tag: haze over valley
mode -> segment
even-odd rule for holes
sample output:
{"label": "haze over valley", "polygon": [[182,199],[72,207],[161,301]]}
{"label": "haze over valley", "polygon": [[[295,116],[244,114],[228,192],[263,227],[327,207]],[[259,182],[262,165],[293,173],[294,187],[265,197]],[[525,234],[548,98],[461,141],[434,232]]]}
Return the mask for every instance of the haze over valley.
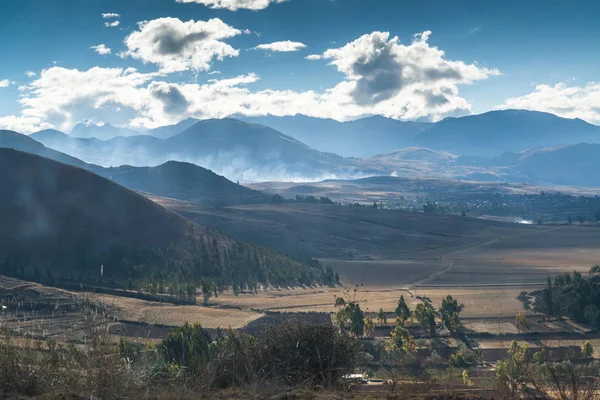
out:
{"label": "haze over valley", "polygon": [[[92,164],[108,167],[118,167],[124,165],[154,167],[170,161],[188,162],[207,168],[234,181],[250,182],[267,181],[314,181],[332,178],[355,178],[384,175],[412,177],[416,176],[481,181],[492,181],[549,185],[596,186],[599,182],[593,166],[597,164],[597,152],[600,141],[600,128],[582,121],[565,119],[549,114],[525,111],[507,110],[460,118],[446,119],[434,124],[419,124],[419,133],[408,135],[403,132],[404,122],[381,118],[369,118],[344,123],[301,116],[269,119],[284,129],[286,122],[297,138],[264,125],[235,119],[185,120],[178,124],[131,135],[131,131],[111,127],[109,132],[122,134],[104,140],[91,136],[98,128],[94,125],[78,124],[75,128],[77,136],[53,130],[34,132],[30,137],[48,147]],[[341,137],[345,140],[330,140],[328,145],[313,143],[313,147],[302,142],[299,138],[311,139],[298,131],[302,130],[323,140],[329,135]],[[292,118],[299,118],[302,123],[294,123]]]}

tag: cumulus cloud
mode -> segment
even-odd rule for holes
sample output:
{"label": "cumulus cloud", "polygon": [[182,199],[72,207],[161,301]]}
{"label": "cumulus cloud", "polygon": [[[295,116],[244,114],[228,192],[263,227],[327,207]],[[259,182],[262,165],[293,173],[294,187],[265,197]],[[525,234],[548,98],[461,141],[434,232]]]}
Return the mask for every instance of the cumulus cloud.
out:
{"label": "cumulus cloud", "polygon": [[189,106],[189,102],[176,84],[170,84],[163,82],[153,82],[149,85],[148,89],[153,97],[162,103],[164,112],[171,115],[180,115],[186,112]]}
{"label": "cumulus cloud", "polygon": [[475,64],[465,64],[464,62],[447,60],[443,51],[427,43],[432,32],[426,31],[414,36],[412,42],[408,45],[401,44],[398,37],[390,37],[389,32],[375,32],[365,35],[342,47],[328,50],[322,54],[322,58],[331,60],[330,64],[335,66],[337,70],[345,74],[347,81],[345,87],[349,96],[359,105],[375,105],[391,99],[429,92],[438,96],[445,96],[447,101],[436,100],[438,104],[448,104],[457,99],[456,85],[467,84],[499,74],[498,70],[485,68]]}
{"label": "cumulus cloud", "polygon": [[36,76],[37,75],[36,72],[32,71],[26,71],[25,74],[27,77],[32,78]]}
{"label": "cumulus cloud", "polygon": [[106,19],[111,18],[119,18],[120,16],[120,14],[116,13],[102,13],[102,18]]}
{"label": "cumulus cloud", "polygon": [[132,33],[124,40],[128,50],[122,53],[122,56],[129,56],[147,62],[159,65],[162,72],[173,72],[189,70],[200,71],[210,69],[210,65],[215,59],[222,60],[226,57],[238,57],[239,51],[223,41],[243,33],[243,32],[228,25],[216,17],[207,21],[196,21],[192,20],[184,22],[176,18],[161,18],[150,21],[145,21],[138,23],[139,30]]}
{"label": "cumulus cloud", "polygon": [[107,47],[103,44],[98,44],[100,45],[91,46],[90,48],[94,50],[96,52],[101,55],[106,55],[111,54],[111,49]]}
{"label": "cumulus cloud", "polygon": [[116,27],[120,25],[120,21],[118,20],[116,20],[112,22],[105,22],[104,25],[106,27]]}
{"label": "cumulus cloud", "polygon": [[204,5],[213,9],[227,9],[232,11],[236,11],[240,9],[246,9],[256,11],[264,9],[268,7],[272,3],[281,3],[287,0],[175,0],[179,3],[195,3]]}
{"label": "cumulus cloud", "polygon": [[497,108],[501,109],[513,109],[511,108],[548,112],[567,118],[580,118],[592,123],[600,124],[600,83],[591,82],[583,86],[571,86],[565,83],[560,83],[553,85],[537,85],[531,93],[521,96],[507,99],[504,103]]}
{"label": "cumulus cloud", "polygon": [[4,80],[0,80],[0,88],[4,88],[9,86],[15,84],[15,82],[7,79],[2,79]]}
{"label": "cumulus cloud", "polygon": [[[220,57],[209,44],[240,32],[218,20],[199,23],[164,19],[155,24],[141,23],[138,35],[127,39],[132,56],[161,66],[159,73],[141,73],[133,69],[95,67],[85,71],[55,67],[42,71],[39,77],[23,88],[20,101],[22,107],[21,116],[4,117],[4,125],[21,126],[22,131],[30,132],[43,124],[67,131],[78,121],[89,119],[135,128],[148,128],[175,123],[186,117],[221,118],[233,115],[284,115],[303,114],[315,117],[332,118],[342,121],[373,114],[408,120],[421,118],[432,120],[471,113],[471,105],[459,95],[459,86],[499,74],[497,70],[447,59],[443,51],[428,44],[429,32],[418,33],[408,45],[400,44],[398,38],[390,38],[388,33],[376,32],[363,36],[344,46],[326,51],[320,57],[329,60],[330,65],[344,74],[345,80],[323,91],[255,90],[251,86],[261,78],[253,73],[220,79],[211,79],[203,84],[165,81],[166,72],[188,69],[208,69],[212,60]],[[600,103],[590,97],[589,104]]]}
{"label": "cumulus cloud", "polygon": [[129,120],[133,119],[146,103],[146,100],[140,97],[140,87],[160,75],[156,73],[140,73],[133,68],[105,68],[95,67],[85,71],[64,68],[56,66],[42,71],[39,77],[26,86],[22,87],[22,96],[19,101],[22,108],[19,122],[23,125],[28,124],[29,128],[23,128],[22,131],[29,132],[43,124],[65,131],[70,130],[73,125],[79,121],[87,119],[106,121],[119,125],[127,124]]}
{"label": "cumulus cloud", "polygon": [[10,115],[8,116],[0,117],[0,129],[10,130],[22,133],[31,133],[39,130],[52,128],[52,125],[37,118],[33,117],[27,117]]}
{"label": "cumulus cloud", "polygon": [[284,41],[280,41],[267,44],[261,44],[253,48],[255,50],[261,50],[275,52],[293,52],[298,51],[307,47],[306,45],[300,42],[295,42],[288,40]]}

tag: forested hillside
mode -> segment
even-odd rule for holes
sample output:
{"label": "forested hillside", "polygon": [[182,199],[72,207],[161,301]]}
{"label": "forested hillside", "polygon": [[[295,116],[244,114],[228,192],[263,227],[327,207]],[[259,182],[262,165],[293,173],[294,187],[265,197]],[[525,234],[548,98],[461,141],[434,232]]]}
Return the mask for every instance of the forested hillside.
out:
{"label": "forested hillside", "polygon": [[195,287],[203,287],[203,291],[212,293],[227,287],[254,289],[260,285],[287,286],[334,283],[333,273],[324,271],[319,264],[308,258],[294,260],[266,249],[232,240],[198,225],[111,181],[84,170],[37,156],[8,149],[0,149],[0,204],[0,252],[1,274],[48,283],[72,282],[143,289],[153,292],[195,293]]}

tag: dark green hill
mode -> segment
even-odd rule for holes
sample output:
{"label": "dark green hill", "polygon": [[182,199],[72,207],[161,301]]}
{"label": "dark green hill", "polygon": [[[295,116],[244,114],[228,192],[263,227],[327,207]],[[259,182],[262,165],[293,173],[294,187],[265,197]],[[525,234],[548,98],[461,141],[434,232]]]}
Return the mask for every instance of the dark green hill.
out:
{"label": "dark green hill", "polygon": [[235,183],[206,169],[193,164],[181,162],[170,161],[157,167],[138,167],[124,166],[116,168],[110,168],[99,170],[100,174],[126,187],[160,196],[189,201],[200,204],[218,206],[260,203],[270,203],[273,197]]}
{"label": "dark green hill", "polygon": [[259,284],[268,285],[297,285],[331,281],[317,263],[304,264],[262,248],[241,243],[210,231],[109,180],[82,169],[60,163],[41,157],[9,149],[0,149],[0,222],[0,274],[35,280],[78,282],[118,286],[124,283],[152,291],[181,289],[183,284],[193,294],[193,287],[204,285],[212,290],[233,285],[239,287],[255,287]]}

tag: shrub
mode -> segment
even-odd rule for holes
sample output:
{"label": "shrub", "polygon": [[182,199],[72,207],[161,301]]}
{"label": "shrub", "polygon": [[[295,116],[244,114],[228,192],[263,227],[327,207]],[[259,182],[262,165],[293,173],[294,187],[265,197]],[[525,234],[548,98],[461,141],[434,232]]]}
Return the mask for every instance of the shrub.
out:
{"label": "shrub", "polygon": [[209,334],[202,327],[200,323],[196,323],[190,326],[187,322],[184,326],[178,327],[171,331],[161,343],[158,347],[160,353],[165,363],[168,364],[172,363],[185,368],[193,375],[200,373],[200,372],[209,360],[209,346],[212,340]]}
{"label": "shrub", "polygon": [[267,328],[261,334],[258,345],[258,360],[266,378],[275,380],[285,384],[313,387],[318,385],[326,387],[337,385],[343,376],[352,372],[356,365],[357,359],[362,349],[360,342],[356,339],[340,333],[330,324],[311,324],[295,320],[288,320],[281,325]]}
{"label": "shrub", "polygon": [[449,359],[451,365],[458,368],[465,368],[474,365],[476,362],[476,357],[474,353],[470,350],[466,348],[462,348],[456,352],[451,355]]}

